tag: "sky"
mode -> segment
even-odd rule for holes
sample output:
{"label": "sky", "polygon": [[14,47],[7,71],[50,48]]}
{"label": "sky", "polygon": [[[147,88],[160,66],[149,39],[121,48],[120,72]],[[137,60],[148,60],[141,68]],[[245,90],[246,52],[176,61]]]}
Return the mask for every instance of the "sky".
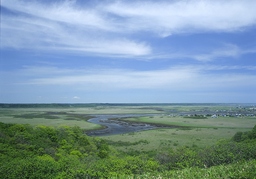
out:
{"label": "sky", "polygon": [[0,33],[1,37],[0,52],[0,103],[256,103],[256,0],[167,0],[56,0],[1,0],[1,10]]}

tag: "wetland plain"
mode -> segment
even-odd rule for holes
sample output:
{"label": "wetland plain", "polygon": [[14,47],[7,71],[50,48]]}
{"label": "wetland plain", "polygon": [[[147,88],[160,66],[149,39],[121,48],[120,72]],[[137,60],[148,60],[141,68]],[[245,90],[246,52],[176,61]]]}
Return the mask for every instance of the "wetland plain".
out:
{"label": "wetland plain", "polygon": [[[157,150],[161,148],[187,146],[203,146],[213,144],[222,139],[229,139],[237,132],[243,132],[251,130],[256,123],[256,108],[254,104],[22,104],[0,104],[0,122],[9,123],[31,124],[33,126],[43,125],[56,127],[61,126],[78,126],[84,130],[85,134],[102,138],[106,140],[120,150],[137,150],[142,151]],[[128,145],[121,145],[124,143]]]}

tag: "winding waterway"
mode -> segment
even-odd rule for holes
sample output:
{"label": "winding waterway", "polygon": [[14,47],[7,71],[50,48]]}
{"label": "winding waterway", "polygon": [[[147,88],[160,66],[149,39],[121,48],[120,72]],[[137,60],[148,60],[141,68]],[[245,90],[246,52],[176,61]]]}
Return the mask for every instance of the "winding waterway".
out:
{"label": "winding waterway", "polygon": [[117,114],[119,115],[97,115],[93,118],[89,119],[88,122],[101,125],[105,127],[104,129],[95,130],[87,132],[87,135],[92,136],[103,136],[108,135],[121,134],[140,131],[153,129],[157,128],[157,126],[150,124],[141,123],[137,123],[127,122],[118,120],[114,120],[112,119],[116,119],[132,117],[148,116],[150,116],[146,114],[140,115],[131,115],[133,114],[126,115],[128,114],[123,115]]}

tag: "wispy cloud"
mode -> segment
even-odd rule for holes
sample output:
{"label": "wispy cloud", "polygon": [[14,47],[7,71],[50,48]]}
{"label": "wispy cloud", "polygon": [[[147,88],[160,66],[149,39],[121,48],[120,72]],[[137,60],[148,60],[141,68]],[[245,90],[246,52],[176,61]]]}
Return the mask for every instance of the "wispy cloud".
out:
{"label": "wispy cloud", "polygon": [[[189,91],[198,90],[219,90],[235,88],[243,86],[245,88],[251,86],[256,87],[256,76],[252,72],[256,70],[256,66],[214,66],[210,65],[206,66],[200,66],[187,65],[185,66],[175,66],[170,68],[159,70],[155,70],[139,71],[123,69],[105,69],[77,70],[67,69],[65,70],[56,68],[38,67],[27,67],[20,73],[23,74],[30,75],[29,80],[25,81],[20,81],[17,85],[54,86],[69,86],[69,88],[79,88],[83,90],[91,90],[95,91],[106,90],[135,89],[157,89]],[[50,76],[46,77],[44,71],[45,69]],[[239,70],[243,70],[243,72],[239,72]],[[217,72],[221,71],[221,73]]]}
{"label": "wispy cloud", "polygon": [[48,7],[42,4],[31,2],[9,0],[11,1],[3,1],[2,5],[10,10],[16,11],[16,15],[3,15],[1,27],[1,36],[2,40],[1,47],[22,48],[41,50],[61,51],[65,53],[70,52],[88,54],[99,54],[123,56],[137,56],[150,54],[151,50],[150,46],[144,42],[139,41],[135,39],[130,39],[113,33],[115,26],[110,22],[105,19],[104,15],[100,15],[100,12],[86,8],[80,9],[72,4],[66,2],[52,5]]}
{"label": "wispy cloud", "polygon": [[185,56],[188,57],[189,57],[199,61],[206,62],[214,60],[220,58],[227,58],[229,57],[234,58],[238,58],[243,55],[250,54],[255,54],[256,52],[256,48],[250,48],[244,49],[238,46],[239,45],[231,44],[229,43],[228,45],[227,43],[213,50],[211,50],[206,53],[196,54],[190,54]]}
{"label": "wispy cloud", "polygon": [[232,58],[233,59],[240,59],[238,58],[244,55],[252,54],[256,54],[256,49],[255,47],[251,47],[246,49],[242,48],[235,44],[227,43],[220,43],[218,47],[213,47],[209,49],[198,49],[193,51],[188,49],[179,51],[177,52],[172,52],[169,54],[153,54],[143,58],[152,59],[156,59],[154,58],[163,59],[192,59],[201,62],[209,62],[217,60],[222,58],[223,60],[224,58],[228,59]]}
{"label": "wispy cloud", "polygon": [[237,46],[238,45],[230,44],[226,44],[220,48],[214,50],[205,54],[201,54],[191,55],[191,57],[199,61],[205,61],[203,62],[211,61],[218,58],[223,57],[221,58],[232,57],[234,58],[238,57],[243,54],[248,53],[247,51],[244,51]]}
{"label": "wispy cloud", "polygon": [[133,2],[127,1],[118,1],[115,3],[109,5],[105,8],[108,12],[119,16],[123,18],[128,29],[136,31],[152,31],[157,33],[162,36],[166,36],[173,34],[189,32],[210,31],[222,31],[227,32],[239,30],[251,25],[255,25],[256,21],[256,15],[255,10],[256,6],[256,2],[249,0],[242,1],[236,0],[230,1],[214,0],[216,1],[206,0],[199,1],[197,0],[189,0],[187,1],[151,1],[145,2],[137,1]]}
{"label": "wispy cloud", "polygon": [[[75,1],[65,1],[54,3],[46,4],[42,1],[2,0],[1,5],[14,13],[6,14],[2,12],[1,27],[1,48],[9,47],[21,49],[23,48],[49,51],[59,51],[65,53],[79,53],[88,55],[103,55],[123,57],[144,56],[148,57],[153,56],[154,49],[155,44],[144,39],[140,39],[137,34],[142,33],[149,35],[155,34],[161,38],[172,34],[187,33],[195,33],[208,31],[213,32],[227,32],[243,30],[245,28],[256,24],[256,2],[251,0],[239,1],[240,0],[228,1],[223,1],[219,0],[213,1],[207,0],[199,1],[195,0],[181,1],[119,1],[101,2],[96,5],[89,5],[78,6]],[[194,58],[198,60],[205,61],[222,55],[227,56],[235,56],[239,53],[235,47],[229,47],[229,49],[215,52],[209,55],[200,55]]]}
{"label": "wispy cloud", "polygon": [[86,68],[63,68],[51,66],[25,66],[20,70],[0,72],[1,92],[0,100],[9,102],[8,97],[15,102],[20,101],[30,101],[27,96],[34,96],[35,100],[39,100],[37,96],[42,96],[41,100],[45,102],[53,101],[58,102],[76,101],[87,102],[101,102],[106,101],[117,102],[141,102],[145,101],[152,102],[173,102],[172,98],[179,102],[236,102],[236,99],[239,95],[240,101],[255,101],[254,95],[256,88],[256,66],[248,65],[249,66],[211,65],[178,65],[163,69],[139,70],[108,68]]}

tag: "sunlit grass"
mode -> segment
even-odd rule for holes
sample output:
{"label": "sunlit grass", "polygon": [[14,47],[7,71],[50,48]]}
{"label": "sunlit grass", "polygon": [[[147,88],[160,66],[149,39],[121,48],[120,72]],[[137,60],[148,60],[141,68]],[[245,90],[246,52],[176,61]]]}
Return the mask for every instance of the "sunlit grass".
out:
{"label": "sunlit grass", "polygon": [[226,128],[247,128],[249,129],[256,124],[256,118],[254,117],[223,117],[213,118],[209,117],[206,119],[196,119],[186,118],[181,116],[171,117],[173,116],[161,115],[157,115],[153,117],[145,117],[131,118],[125,119],[125,120],[137,122],[141,122],[158,124],[162,124],[176,126],[181,126],[200,127],[204,127],[211,128],[209,127]]}
{"label": "sunlit grass", "polygon": [[164,128],[166,129],[160,129],[144,131],[139,132],[135,133],[116,135],[104,136],[100,137],[105,139],[117,142],[119,141],[128,142],[135,142],[143,140],[147,140],[149,142],[131,146],[116,146],[116,148],[125,151],[132,150],[130,149],[141,151],[158,150],[162,148],[175,148],[183,146],[196,146],[201,147],[215,144],[215,143],[221,139],[230,139],[236,132],[241,131],[243,132],[251,129],[240,129],[210,128],[193,128],[190,130],[184,130],[176,128],[170,129]]}

